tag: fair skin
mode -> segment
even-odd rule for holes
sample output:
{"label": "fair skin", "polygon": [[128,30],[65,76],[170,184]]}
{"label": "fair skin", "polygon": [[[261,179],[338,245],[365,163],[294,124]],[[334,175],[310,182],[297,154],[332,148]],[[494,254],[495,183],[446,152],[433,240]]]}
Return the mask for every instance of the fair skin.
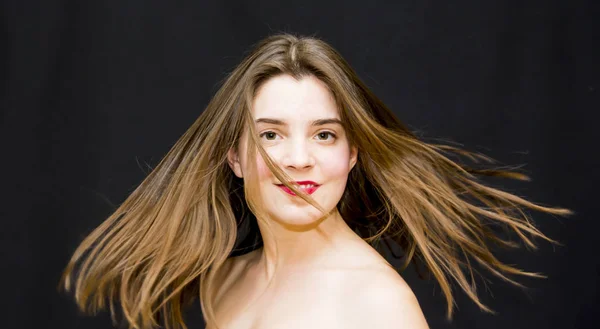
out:
{"label": "fair skin", "polygon": [[[262,329],[267,328],[428,328],[416,298],[406,283],[381,255],[355,233],[346,223],[336,208],[346,186],[348,175],[357,162],[358,150],[350,145],[342,125],[335,101],[325,84],[311,76],[297,80],[287,75],[280,75],[270,79],[260,88],[252,105],[252,111],[261,143],[273,161],[295,181],[311,180],[320,185],[310,196],[328,212],[323,213],[297,196],[288,194],[276,184],[281,184],[270,171],[261,157],[257,155],[258,182],[268,217],[258,221],[259,227],[264,243],[263,247],[245,255],[228,259],[218,276],[215,310],[220,328]],[[247,131],[243,132],[238,149],[229,150],[228,162],[236,176],[242,177],[248,172],[246,154]],[[271,230],[266,229],[265,222],[269,222]]]}

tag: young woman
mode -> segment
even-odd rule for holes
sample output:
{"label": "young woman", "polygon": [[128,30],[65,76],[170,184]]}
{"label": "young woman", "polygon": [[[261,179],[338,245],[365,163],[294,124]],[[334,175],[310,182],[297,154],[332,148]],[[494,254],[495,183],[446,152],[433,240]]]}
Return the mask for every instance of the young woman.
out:
{"label": "young woman", "polygon": [[[449,279],[455,280],[471,299],[485,311],[492,311],[480,302],[476,294],[470,262],[475,261],[499,277],[519,285],[505,274],[539,276],[499,262],[488,248],[489,242],[515,248],[515,243],[500,239],[489,227],[498,224],[511,229],[528,245],[534,247],[531,237],[539,237],[555,243],[532,225],[523,208],[561,215],[570,214],[567,209],[543,207],[484,184],[478,176],[487,175],[526,179],[522,174],[502,170],[470,168],[449,157],[455,153],[475,160],[488,158],[449,146],[425,143],[412,134],[362,82],[334,48],[315,38],[280,34],[262,40],[226,80],[202,114],[151,173],[121,206],[79,245],[60,280],[68,291],[73,286],[77,303],[83,310],[94,312],[105,307],[107,298],[114,320],[116,301],[131,328],[150,328],[162,322],[168,327],[185,327],[181,311],[199,295],[207,328],[427,328],[427,323],[412,290],[376,248],[380,241],[396,241],[406,253],[403,269],[412,261],[423,263],[440,283],[448,304],[447,315],[451,319],[453,302]],[[79,264],[75,283],[71,278]]]}

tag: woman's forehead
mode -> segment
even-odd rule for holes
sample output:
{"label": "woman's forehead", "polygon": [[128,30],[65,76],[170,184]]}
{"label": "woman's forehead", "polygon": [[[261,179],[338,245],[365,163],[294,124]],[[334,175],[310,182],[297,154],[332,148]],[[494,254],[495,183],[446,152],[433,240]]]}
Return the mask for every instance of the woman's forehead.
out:
{"label": "woman's forehead", "polygon": [[267,80],[260,88],[253,102],[252,111],[255,119],[264,118],[276,119],[290,124],[303,123],[309,123],[317,119],[339,118],[337,105],[333,96],[325,84],[318,79],[312,76],[308,76],[298,80],[288,75],[280,75]]}

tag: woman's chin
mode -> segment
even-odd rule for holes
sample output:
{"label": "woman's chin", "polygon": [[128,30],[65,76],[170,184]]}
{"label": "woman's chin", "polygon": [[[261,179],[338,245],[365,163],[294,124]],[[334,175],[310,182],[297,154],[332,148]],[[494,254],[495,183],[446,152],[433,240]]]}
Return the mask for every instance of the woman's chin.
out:
{"label": "woman's chin", "polygon": [[291,229],[298,230],[305,230],[313,228],[321,223],[323,215],[319,210],[314,208],[315,207],[310,206],[311,209],[304,207],[300,209],[289,209],[289,211],[279,211],[273,218],[281,225]]}

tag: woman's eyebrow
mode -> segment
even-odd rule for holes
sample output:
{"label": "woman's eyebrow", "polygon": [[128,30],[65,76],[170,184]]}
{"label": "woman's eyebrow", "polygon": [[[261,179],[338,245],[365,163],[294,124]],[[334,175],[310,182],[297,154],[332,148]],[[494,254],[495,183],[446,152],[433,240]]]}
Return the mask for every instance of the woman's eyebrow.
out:
{"label": "woman's eyebrow", "polygon": [[[342,125],[342,121],[340,119],[334,118],[326,118],[322,119],[319,119],[315,120],[310,123],[311,126],[317,126],[329,124],[337,124]],[[260,118],[255,120],[255,123],[265,123],[277,125],[285,126],[289,125],[284,121],[279,119],[271,118]]]}

